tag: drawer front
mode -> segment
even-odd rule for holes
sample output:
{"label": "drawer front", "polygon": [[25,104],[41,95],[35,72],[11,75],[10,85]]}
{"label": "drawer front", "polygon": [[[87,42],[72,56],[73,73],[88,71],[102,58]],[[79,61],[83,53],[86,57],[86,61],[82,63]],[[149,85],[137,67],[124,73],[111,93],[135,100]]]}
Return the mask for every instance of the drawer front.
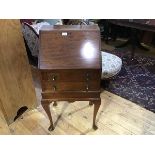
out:
{"label": "drawer front", "polygon": [[41,78],[44,83],[44,81],[53,82],[89,82],[100,81],[101,75],[100,71],[98,70],[75,70],[65,71],[61,70],[63,71],[42,71],[41,74]]}
{"label": "drawer front", "polygon": [[93,91],[100,90],[100,82],[57,82],[45,81],[47,82],[43,82],[42,85],[42,91],[50,91],[54,92],[63,91]]}

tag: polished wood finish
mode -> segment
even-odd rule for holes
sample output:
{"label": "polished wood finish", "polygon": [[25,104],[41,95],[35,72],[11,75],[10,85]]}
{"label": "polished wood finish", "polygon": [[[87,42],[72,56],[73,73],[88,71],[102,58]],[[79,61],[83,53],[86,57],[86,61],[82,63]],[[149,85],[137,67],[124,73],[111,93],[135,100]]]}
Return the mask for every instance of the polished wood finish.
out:
{"label": "polished wood finish", "polygon": [[[74,26],[70,25],[66,26],[58,25],[54,25],[56,26],[46,26],[41,30],[40,31],[40,44],[41,42],[39,57],[39,68],[41,69],[50,70],[59,69],[63,70],[67,69],[97,69],[97,70],[101,67],[100,63],[100,35],[99,28],[95,25],[82,25]],[[67,36],[62,36],[64,32],[67,32]]]}
{"label": "polished wood finish", "polygon": [[[100,80],[100,71],[98,70],[93,70],[89,69],[85,70],[86,69],[80,70],[81,69],[76,69],[76,74],[71,74],[71,72],[74,72],[74,69],[69,69],[71,70],[59,70],[59,73],[57,70],[47,71],[42,70],[41,77],[42,75],[42,80],[54,82],[70,82],[71,78],[72,80],[72,82],[81,82],[92,81],[96,81]],[[78,74],[78,79],[77,77]]]}
{"label": "polished wood finish", "polygon": [[99,128],[96,126],[96,116],[101,104],[101,99],[97,100],[91,102],[94,104],[94,108],[93,121],[93,127],[95,130]]}
{"label": "polished wood finish", "polygon": [[[53,101],[59,101],[63,99],[68,98],[68,100],[72,100],[72,99],[76,98],[76,100],[82,100],[80,99],[84,100],[87,100],[95,98],[99,98],[100,97],[99,92],[100,94],[100,91],[96,92],[98,91],[90,92],[91,91],[87,92],[83,91],[82,93],[82,91],[76,92],[70,92],[72,91],[66,92],[64,91],[62,92],[55,93],[51,92],[43,92],[42,95],[43,98],[46,99],[52,98]],[[81,96],[80,97],[80,98],[77,97]]]}
{"label": "polished wood finish", "polygon": [[48,102],[47,100],[47,102],[43,101],[42,103],[41,101],[42,106],[46,113],[50,121],[50,125],[49,130],[50,131],[54,130],[54,127],[52,117],[50,110],[50,107],[48,106],[50,106]]}
{"label": "polished wood finish", "polygon": [[72,25],[66,26],[58,25],[56,26],[45,26],[40,32],[40,40],[39,63],[40,75],[41,79],[42,93],[42,104],[46,112],[49,117],[51,124],[49,128],[50,130],[54,129],[53,123],[49,113],[50,111],[46,109],[50,107],[46,105],[49,104],[53,101],[84,101],[88,100],[89,101],[93,101],[94,106],[93,128],[97,129],[95,122],[96,116],[99,106],[101,102],[100,97],[100,88],[101,66],[100,39],[100,32],[98,26],[94,25],[89,26],[84,25],[70,26]]}
{"label": "polished wood finish", "polygon": [[36,107],[36,97],[34,87],[33,85],[31,72],[26,53],[26,48],[25,50],[24,42],[21,30],[21,25],[19,20],[0,20],[0,107],[8,124],[12,123],[13,122],[18,110],[25,105],[28,109],[32,109]]}

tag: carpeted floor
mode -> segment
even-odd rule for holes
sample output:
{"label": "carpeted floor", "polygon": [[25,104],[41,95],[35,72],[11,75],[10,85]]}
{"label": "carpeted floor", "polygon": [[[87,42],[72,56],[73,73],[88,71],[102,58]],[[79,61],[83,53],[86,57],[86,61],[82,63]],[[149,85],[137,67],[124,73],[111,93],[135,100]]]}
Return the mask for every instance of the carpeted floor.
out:
{"label": "carpeted floor", "polygon": [[111,92],[129,100],[153,112],[155,112],[155,57],[151,56],[145,56],[138,54],[135,55],[135,61],[130,61],[130,59],[128,56],[131,54],[128,52],[127,52],[115,50],[111,52],[108,53],[112,53],[117,55],[122,58],[123,62],[123,64],[122,68],[120,72],[114,79],[110,80],[110,82],[109,86],[105,89]]}

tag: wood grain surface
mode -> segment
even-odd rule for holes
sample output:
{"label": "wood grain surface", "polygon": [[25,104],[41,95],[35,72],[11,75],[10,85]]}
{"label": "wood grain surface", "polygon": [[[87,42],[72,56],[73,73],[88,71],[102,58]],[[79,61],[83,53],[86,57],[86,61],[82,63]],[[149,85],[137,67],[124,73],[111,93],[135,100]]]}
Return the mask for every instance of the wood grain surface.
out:
{"label": "wood grain surface", "polygon": [[[19,119],[13,123],[9,126],[10,134],[5,122],[0,121],[0,125],[3,129],[0,130],[0,134],[26,135],[155,135],[155,114],[139,106],[134,103],[106,91],[101,92],[101,107],[98,113],[97,120],[98,130],[93,130],[91,125],[93,112],[93,106],[89,106],[89,101],[79,101],[71,103],[64,101],[58,102],[58,106],[54,107],[52,106],[50,107],[53,112],[53,121],[55,126],[55,130],[51,132],[48,131],[49,121],[44,111],[40,105],[38,109],[34,110],[24,113],[23,119]],[[36,91],[38,92],[37,97],[40,93],[37,87]]]}
{"label": "wood grain surface", "polygon": [[32,80],[32,77],[28,60],[25,47],[23,38],[21,30],[21,26],[19,20],[0,20],[0,107],[8,124],[9,124],[13,122],[14,118],[17,114],[17,112],[21,107],[26,106],[30,109],[34,108],[36,104],[36,97],[34,88]]}
{"label": "wood grain surface", "polygon": [[101,44],[100,35],[100,31],[98,25],[84,25],[86,26],[73,25],[67,26],[63,25],[55,26],[51,26],[41,29],[39,38],[40,42],[39,55],[39,65],[41,81],[42,93],[42,98],[41,103],[49,118],[51,124],[50,125],[49,130],[53,130],[54,128],[51,113],[49,108],[49,104],[53,101],[83,101],[87,100],[92,102],[94,104],[93,125],[94,129],[98,129],[95,123],[96,115],[101,103],[100,96],[100,88],[101,66],[101,61],[100,42]]}
{"label": "wood grain surface", "polygon": [[55,26],[49,26],[49,29],[46,29],[42,28],[40,32],[40,37],[39,62],[39,68],[42,69],[92,69],[96,69],[100,68],[101,64],[101,55],[99,51],[100,51],[100,32],[98,26],[94,25],[86,25],[78,26],[80,25],[74,26],[73,25],[67,26],[61,25],[57,25]]}

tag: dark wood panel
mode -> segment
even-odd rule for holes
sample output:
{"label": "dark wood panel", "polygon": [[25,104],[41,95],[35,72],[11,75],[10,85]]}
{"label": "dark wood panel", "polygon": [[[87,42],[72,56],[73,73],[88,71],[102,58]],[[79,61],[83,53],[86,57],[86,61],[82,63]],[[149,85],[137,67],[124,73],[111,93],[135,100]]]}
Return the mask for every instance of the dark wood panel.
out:
{"label": "dark wood panel", "polygon": [[[48,30],[41,30],[40,33],[40,43],[39,62],[40,60],[39,68],[42,69],[85,69],[83,68],[90,69],[96,69],[101,68],[101,64],[100,59],[101,61],[100,44],[100,33],[98,28],[96,25],[96,29],[91,29],[91,33],[90,34],[89,26],[86,27],[89,29],[82,29],[84,28],[78,26],[76,31],[71,27],[67,29],[62,26],[58,26],[58,30],[61,27],[61,31],[57,31],[56,32],[57,28],[55,25],[55,31],[51,30],[47,31]],[[63,34],[64,33],[67,35],[63,36]]]}
{"label": "dark wood panel", "polygon": [[46,82],[42,83],[42,91],[51,91],[55,92],[56,90],[56,92],[63,91],[87,91],[100,90],[100,82],[98,81],[94,82],[95,81],[91,82]]}
{"label": "dark wood panel", "polygon": [[40,40],[39,63],[39,67],[41,75],[42,95],[42,105],[48,116],[51,124],[48,130],[53,130],[54,128],[51,114],[49,106],[50,102],[55,101],[77,101],[75,100],[84,101],[93,101],[94,105],[94,109],[93,126],[95,130],[96,128],[95,121],[97,112],[101,103],[100,96],[100,89],[101,67],[101,63],[100,40],[100,34],[98,26],[50,26],[40,32]]}
{"label": "dark wood panel", "polygon": [[93,99],[91,98],[97,99],[95,98],[100,98],[99,90],[97,93],[97,91],[95,92],[96,91],[92,92],[84,92],[80,91],[82,92],[63,92],[59,93],[61,92],[58,93],[54,92],[56,93],[50,92],[46,92],[48,93],[43,92],[42,95],[42,99],[56,99],[64,101],[67,99],[67,100],[71,98],[75,100],[84,100],[82,99],[87,98],[88,101],[88,97],[89,98]]}
{"label": "dark wood panel", "polygon": [[77,71],[73,70],[52,70],[48,71],[41,71],[41,80],[42,78],[43,82],[48,81],[65,82],[79,82],[96,81],[100,81],[100,73],[101,75],[100,70],[75,70]]}

